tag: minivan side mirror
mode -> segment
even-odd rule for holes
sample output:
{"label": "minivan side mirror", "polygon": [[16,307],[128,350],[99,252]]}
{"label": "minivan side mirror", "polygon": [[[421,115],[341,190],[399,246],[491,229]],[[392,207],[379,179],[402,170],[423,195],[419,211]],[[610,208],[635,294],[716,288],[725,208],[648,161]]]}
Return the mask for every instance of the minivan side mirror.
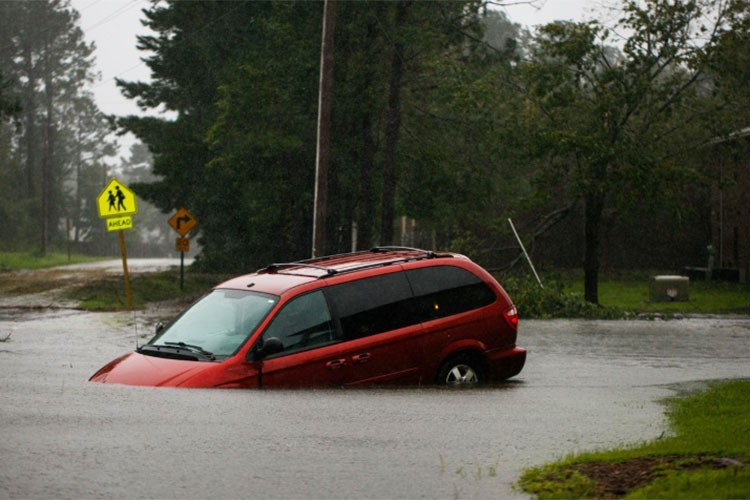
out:
{"label": "minivan side mirror", "polygon": [[162,322],[158,322],[155,326],[155,334],[157,335],[162,332],[165,328],[165,326]]}
{"label": "minivan side mirror", "polygon": [[252,361],[260,361],[268,357],[283,351],[284,347],[282,341],[278,338],[272,337],[255,344],[255,347],[251,350],[252,356]]}

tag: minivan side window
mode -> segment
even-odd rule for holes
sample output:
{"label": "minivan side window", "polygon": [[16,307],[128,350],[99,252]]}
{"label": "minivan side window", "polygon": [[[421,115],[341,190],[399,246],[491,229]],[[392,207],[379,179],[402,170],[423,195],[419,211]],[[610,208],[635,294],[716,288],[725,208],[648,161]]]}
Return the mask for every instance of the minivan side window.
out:
{"label": "minivan side window", "polygon": [[491,288],[479,278],[472,273],[461,268],[450,266],[437,266],[406,271],[406,274],[414,292],[418,313],[424,322],[480,308],[493,303],[497,298]]}
{"label": "minivan side window", "polygon": [[262,336],[264,340],[274,337],[280,339],[284,347],[284,352],[300,350],[322,344],[326,344],[336,340],[336,332],[323,291],[316,291],[296,298],[289,302],[277,315]]}
{"label": "minivan side window", "polygon": [[420,323],[420,319],[415,314],[411,289],[403,271],[331,286],[326,290],[333,308],[340,321],[345,340],[356,339]]}

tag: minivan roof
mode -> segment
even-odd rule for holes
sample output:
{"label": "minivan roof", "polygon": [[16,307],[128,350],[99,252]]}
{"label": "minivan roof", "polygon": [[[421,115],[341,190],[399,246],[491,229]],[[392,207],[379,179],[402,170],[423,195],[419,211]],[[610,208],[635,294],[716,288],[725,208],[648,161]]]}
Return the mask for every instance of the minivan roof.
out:
{"label": "minivan roof", "polygon": [[285,263],[273,263],[259,270],[254,273],[234,278],[220,285],[219,288],[231,288],[253,290],[279,295],[292,288],[323,278],[344,273],[351,273],[396,264],[421,260],[440,258],[466,258],[458,254],[436,252],[407,247],[386,246],[373,248],[365,251],[346,253]]}

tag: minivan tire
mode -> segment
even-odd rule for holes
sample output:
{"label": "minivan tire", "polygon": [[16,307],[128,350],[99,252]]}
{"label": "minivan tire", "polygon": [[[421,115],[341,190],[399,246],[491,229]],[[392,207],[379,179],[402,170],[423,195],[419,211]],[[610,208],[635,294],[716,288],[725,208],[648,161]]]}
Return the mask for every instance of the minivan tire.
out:
{"label": "minivan tire", "polygon": [[461,353],[450,358],[444,363],[438,373],[437,382],[440,385],[459,387],[463,387],[474,386],[479,384],[485,382],[485,373],[481,362],[477,357],[467,353]]}

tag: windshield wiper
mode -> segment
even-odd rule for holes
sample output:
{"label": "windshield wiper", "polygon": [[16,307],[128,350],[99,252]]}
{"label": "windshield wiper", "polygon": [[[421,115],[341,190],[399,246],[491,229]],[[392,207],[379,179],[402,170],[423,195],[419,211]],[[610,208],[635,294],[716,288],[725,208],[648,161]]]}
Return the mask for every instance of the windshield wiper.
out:
{"label": "windshield wiper", "polygon": [[166,345],[179,347],[184,348],[196,352],[205,356],[212,360],[216,360],[214,353],[211,352],[204,349],[200,346],[192,344],[188,344],[183,342],[172,342],[168,341],[163,343]]}
{"label": "windshield wiper", "polygon": [[182,349],[178,346],[160,345],[146,344],[137,348],[137,352],[145,355],[177,359],[198,361],[201,359],[205,358],[205,356],[192,350],[186,348]]}

